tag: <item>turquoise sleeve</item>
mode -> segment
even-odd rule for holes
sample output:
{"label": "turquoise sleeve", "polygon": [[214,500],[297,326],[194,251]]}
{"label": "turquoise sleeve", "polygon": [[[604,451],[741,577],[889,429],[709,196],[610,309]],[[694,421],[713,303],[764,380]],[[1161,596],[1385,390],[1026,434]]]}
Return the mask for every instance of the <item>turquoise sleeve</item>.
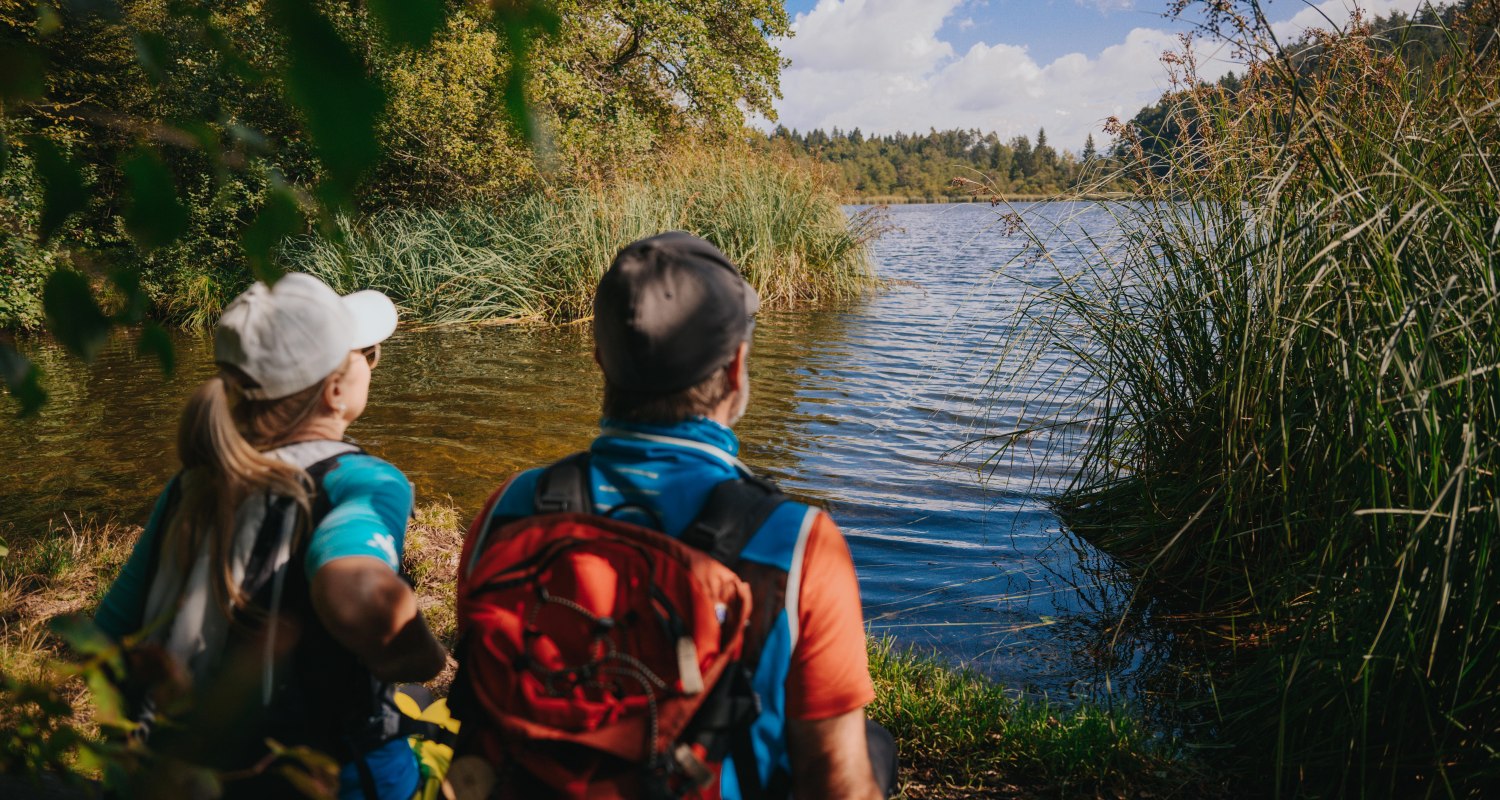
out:
{"label": "turquoise sleeve", "polygon": [[403,474],[389,463],[369,455],[355,454],[341,457],[336,466],[325,475],[322,487],[331,508],[312,534],[304,563],[307,574],[312,577],[323,565],[336,559],[354,556],[366,556],[381,559],[394,570],[400,570],[406,528],[413,508],[413,488]]}
{"label": "turquoise sleeve", "polygon": [[175,476],[156,501],[151,516],[122,569],[107,591],[95,614],[95,624],[109,636],[118,639],[138,631],[144,623],[145,606],[152,568],[151,560],[154,552],[159,552],[154,542],[162,534],[169,497],[174,494]]}

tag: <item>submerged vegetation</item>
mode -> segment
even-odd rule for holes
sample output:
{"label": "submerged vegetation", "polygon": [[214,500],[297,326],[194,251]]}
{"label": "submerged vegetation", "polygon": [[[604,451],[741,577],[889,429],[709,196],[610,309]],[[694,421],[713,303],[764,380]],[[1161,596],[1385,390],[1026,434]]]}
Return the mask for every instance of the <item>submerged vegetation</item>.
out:
{"label": "submerged vegetation", "polygon": [[375,287],[389,294],[410,318],[429,323],[530,319],[557,322],[588,317],[596,282],[623,243],[670,229],[690,230],[715,242],[737,263],[771,309],[823,305],[855,298],[874,285],[865,244],[880,231],[880,218],[867,214],[847,219],[835,194],[813,165],[728,148],[716,154],[685,153],[628,180],[526,196],[499,207],[472,205],[442,210],[389,209],[356,220],[340,219],[340,243],[316,236],[292,242],[282,253],[288,267],[317,274],[341,291]]}
{"label": "submerged vegetation", "polygon": [[1500,59],[1492,38],[1500,3],[1466,2],[1433,37],[1442,50],[1418,66],[1367,26],[1312,37],[1301,49],[1315,69],[1273,45],[1256,4],[1214,4],[1216,21],[1255,56],[1241,86],[1201,84],[1186,56],[1171,111],[1179,135],[1170,148],[1133,147],[1143,181],[1140,203],[1114,206],[1125,240],[1093,243],[1087,266],[1033,296],[1031,348],[1012,353],[1007,370],[1063,354],[1091,379],[1068,421],[1088,420],[1087,438],[1076,479],[1058,503],[1071,527],[1130,563],[1170,601],[1234,620],[1232,667],[1208,705],[1218,716],[1214,729],[1258,792],[1303,796],[1474,796],[1500,780],[1500,443],[1500,101]]}

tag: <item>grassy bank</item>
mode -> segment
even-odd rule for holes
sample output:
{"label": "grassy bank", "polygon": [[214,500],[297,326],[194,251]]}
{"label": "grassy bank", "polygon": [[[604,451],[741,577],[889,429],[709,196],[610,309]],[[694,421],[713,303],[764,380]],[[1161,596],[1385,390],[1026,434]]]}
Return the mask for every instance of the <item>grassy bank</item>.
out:
{"label": "grassy bank", "polygon": [[[888,640],[874,640],[869,650],[878,699],[868,712],[896,735],[901,761],[904,796],[911,798],[1133,796],[1198,796],[1204,783],[1171,741],[1152,734],[1125,710],[1108,710],[1089,705],[1070,709],[1039,699],[1023,699],[976,674],[950,668],[935,659],[901,651]],[[88,694],[81,680],[57,673],[56,661],[70,657],[47,623],[59,614],[90,613],[128,554],[140,528],[99,521],[61,527],[0,559],[0,700],[0,765],[12,771],[26,767],[25,753],[37,751],[35,737],[73,728],[86,738],[98,735]],[[420,507],[407,537],[406,564],[428,623],[450,643],[454,630],[452,590],[464,520],[452,506],[432,505]],[[17,692],[22,683],[52,687],[50,694],[72,711],[47,717],[47,731],[22,729],[39,719],[37,704]],[[431,684],[439,694],[445,693],[455,665]],[[81,767],[75,755],[65,760],[76,769]]]}
{"label": "grassy bank", "polygon": [[390,295],[411,320],[428,323],[464,323],[528,320],[560,322],[589,316],[594,285],[619,248],[630,241],[667,230],[686,230],[711,240],[742,268],[768,308],[791,308],[835,304],[860,295],[874,285],[866,244],[881,231],[878,217],[867,215],[846,219],[838,199],[814,164],[733,150],[709,154],[694,152],[666,160],[627,181],[528,195],[502,207],[469,206],[450,210],[390,210],[340,222],[340,242],[306,237],[281,251],[285,267],[319,275],[342,291],[375,287]]}
{"label": "grassy bank", "polygon": [[1092,379],[1088,395],[1076,398],[1090,427],[1077,478],[1059,504],[1073,528],[1131,563],[1174,602],[1236,617],[1240,665],[1214,699],[1224,735],[1255,791],[1300,796],[1471,796],[1500,781],[1500,571],[1500,327],[1495,324],[1500,246],[1500,64],[1479,45],[1483,20],[1459,18],[1443,37],[1448,47],[1423,72],[1409,67],[1392,44],[1364,34],[1315,38],[1293,60],[1247,30],[1245,47],[1260,55],[1236,93],[1187,79],[1171,103],[1181,128],[1195,133],[1168,150],[1141,148],[1146,197],[1137,205],[1110,207],[1126,232],[1126,241],[1092,249],[1091,262],[1036,298],[1030,313],[1034,345],[1006,365],[1024,373],[1028,359],[1062,352]]}

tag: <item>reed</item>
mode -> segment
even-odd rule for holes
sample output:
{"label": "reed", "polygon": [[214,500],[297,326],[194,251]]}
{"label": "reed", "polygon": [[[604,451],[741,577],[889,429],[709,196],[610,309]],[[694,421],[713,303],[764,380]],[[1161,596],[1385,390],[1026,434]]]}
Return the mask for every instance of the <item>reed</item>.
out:
{"label": "reed", "polygon": [[1237,667],[1215,697],[1221,735],[1251,767],[1252,785],[1287,796],[1467,796],[1500,779],[1500,476],[1500,121],[1500,68],[1474,31],[1496,4],[1475,2],[1432,67],[1414,71],[1359,25],[1345,35],[1320,36],[1295,63],[1269,40],[1252,13],[1242,44],[1255,55],[1244,89],[1233,95],[1198,83],[1186,58],[1176,114],[1191,138],[1145,172],[1139,201],[1111,206],[1120,234],[1079,243],[1088,263],[1039,285],[1026,312],[1029,336],[1006,355],[1002,368],[1014,377],[1062,358],[1083,377],[1064,417],[1038,418],[1024,432],[1086,431],[1075,481],[1057,501],[1068,523],[1182,603],[1234,616],[1243,626]]}
{"label": "reed", "polygon": [[741,267],[769,309],[836,304],[859,296],[874,285],[866,244],[881,232],[880,218],[873,212],[846,218],[835,193],[815,165],[730,149],[711,154],[687,152],[649,168],[632,180],[526,196],[503,208],[464,207],[448,210],[390,210],[339,222],[337,236],[304,238],[292,244],[282,254],[287,267],[319,275],[341,291],[373,287],[388,293],[409,317],[425,323],[467,323],[529,320],[561,323],[589,316],[594,286],[619,249],[630,241],[668,230],[686,230],[711,240]]}

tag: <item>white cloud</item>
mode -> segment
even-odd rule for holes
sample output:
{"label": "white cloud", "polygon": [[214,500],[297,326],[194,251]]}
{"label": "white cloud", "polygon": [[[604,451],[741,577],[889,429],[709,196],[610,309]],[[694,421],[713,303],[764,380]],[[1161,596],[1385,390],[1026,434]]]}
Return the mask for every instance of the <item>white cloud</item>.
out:
{"label": "white cloud", "polygon": [[1176,36],[1160,30],[1137,27],[1120,43],[1092,56],[1074,53],[1041,65],[1022,45],[977,43],[961,55],[938,35],[945,21],[961,4],[960,0],[821,0],[814,10],[795,19],[796,36],[782,47],[793,63],[782,75],[783,101],[777,106],[782,124],[802,129],[859,128],[870,134],[966,127],[997,131],[1004,137],[1034,133],[1044,125],[1055,145],[1077,151],[1090,132],[1100,137],[1103,120],[1112,115],[1127,117],[1158,98],[1167,82],[1160,55],[1181,46]]}
{"label": "white cloud", "polygon": [[782,45],[783,54],[791,59],[796,69],[826,72],[855,71],[881,73],[920,74],[953,54],[952,45],[938,39],[937,32],[943,21],[961,4],[962,0],[820,0],[812,11],[798,15],[795,21],[796,36]]}
{"label": "white cloud", "polygon": [[[795,18],[796,37],[780,44],[792,63],[782,76],[783,100],[778,105],[781,124],[801,129],[860,128],[867,133],[975,128],[998,131],[1005,138],[1046,127],[1052,143],[1077,151],[1091,132],[1103,143],[1102,122],[1109,116],[1129,117],[1159,98],[1169,79],[1160,59],[1163,52],[1181,50],[1176,34],[1145,27],[1132,29],[1121,42],[1095,54],[1072,53],[1042,65],[1022,45],[977,43],[961,54],[939,35],[946,21],[963,7],[982,7],[978,0],[821,0],[814,9]],[[1274,26],[1279,37],[1293,38],[1309,27],[1347,24],[1355,0],[1322,0]],[[1202,41],[1193,44],[1204,76],[1212,79],[1233,66],[1213,59],[1226,47]],[[1417,10],[1426,0],[1358,0],[1368,17]],[[1074,0],[1077,4],[1107,11],[1134,7],[1134,0]],[[973,19],[966,17],[956,25],[966,31]]]}

